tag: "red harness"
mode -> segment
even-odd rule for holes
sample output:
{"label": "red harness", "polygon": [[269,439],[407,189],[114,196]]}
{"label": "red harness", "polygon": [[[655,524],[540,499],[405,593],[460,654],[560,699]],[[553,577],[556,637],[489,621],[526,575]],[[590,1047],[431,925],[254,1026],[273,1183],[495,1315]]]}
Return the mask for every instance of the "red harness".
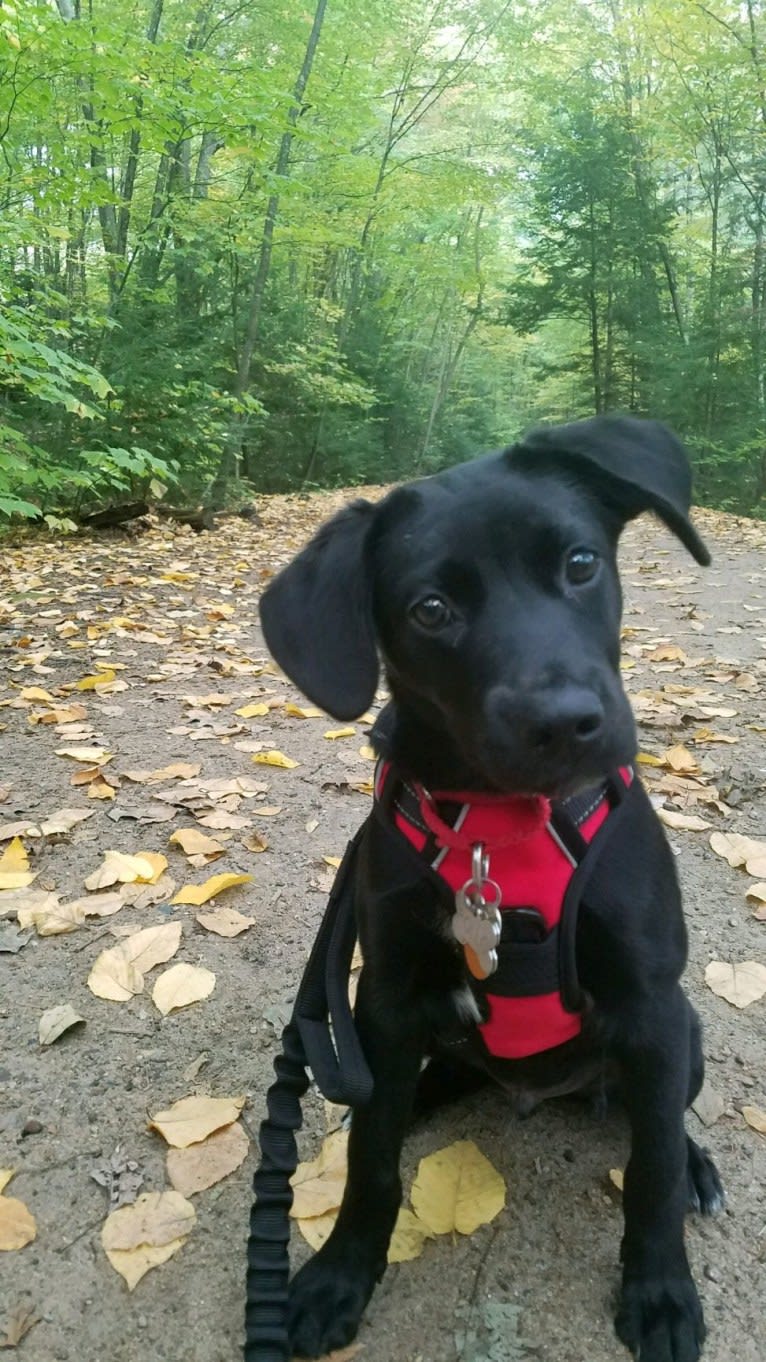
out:
{"label": "red harness", "polygon": [[594,858],[590,849],[607,835],[610,814],[621,801],[634,778],[631,768],[622,768],[601,787],[553,804],[542,796],[521,797],[470,792],[427,792],[422,786],[404,781],[390,763],[382,762],[376,775],[375,794],[394,825],[437,875],[447,900],[454,908],[454,896],[471,880],[475,848],[478,844],[489,858],[485,877],[499,885],[502,932],[497,949],[497,969],[486,978],[477,977],[476,958],[464,947],[472,987],[486,998],[489,1015],[479,1028],[489,1054],[503,1058],[522,1058],[556,1047],[574,1038],[581,1031],[584,1000],[577,981],[574,950],[577,907]]}

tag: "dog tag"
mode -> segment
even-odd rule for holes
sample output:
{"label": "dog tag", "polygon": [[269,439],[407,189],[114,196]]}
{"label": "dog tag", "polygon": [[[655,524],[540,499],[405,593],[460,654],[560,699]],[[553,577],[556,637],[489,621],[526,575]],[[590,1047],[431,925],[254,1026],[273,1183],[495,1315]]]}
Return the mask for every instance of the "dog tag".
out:
{"label": "dog tag", "polygon": [[[463,946],[469,971],[478,979],[484,979],[497,969],[496,947],[500,938],[502,922],[499,906],[502,892],[493,881],[485,880],[480,885],[471,878],[455,895],[456,910],[452,920],[452,927],[456,940]],[[483,896],[488,889],[492,895],[489,899]]]}

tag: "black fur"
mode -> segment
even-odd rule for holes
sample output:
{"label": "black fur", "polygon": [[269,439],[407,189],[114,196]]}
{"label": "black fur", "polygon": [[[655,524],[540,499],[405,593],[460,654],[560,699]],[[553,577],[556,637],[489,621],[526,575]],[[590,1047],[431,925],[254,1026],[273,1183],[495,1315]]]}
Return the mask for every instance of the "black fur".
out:
{"label": "black fur", "polygon": [[[429,787],[564,795],[589,786],[636,755],[635,729],[619,671],[620,588],[616,564],[617,539],[626,521],[648,509],[658,514],[702,564],[710,557],[688,518],[691,479],[680,441],[657,422],[604,417],[534,432],[521,444],[395,491],[376,506],[360,501],[331,520],[263,594],[261,622],[274,658],[312,700],[340,719],[362,714],[375,696],[380,652],[393,698],[373,730],[376,748]],[[627,810],[596,864],[581,906],[577,940],[577,972],[593,1004],[580,1038],[528,1061],[494,1060],[487,1067],[526,1110],[542,1097],[584,1085],[597,1092],[609,1074],[620,1082],[631,1126],[632,1150],[625,1177],[622,1295],[615,1323],[620,1337],[645,1362],[696,1362],[705,1334],[682,1238],[686,1206],[710,1213],[723,1202],[720,1181],[710,1158],[685,1136],[683,1114],[703,1083],[699,1025],[679,983],[686,959],[686,939],[674,861],[650,803],[636,783]],[[445,929],[445,908],[393,833],[371,818],[363,844],[355,897],[364,961],[356,1009],[357,1028],[376,1083],[371,1103],[353,1113],[347,1190],[334,1232],[291,1286],[291,1338],[296,1352],[313,1358],[350,1342],[385,1260],[400,1200],[399,1156],[413,1107],[424,1112],[456,1078],[454,1056],[475,1057],[475,1026],[466,1021],[466,970]],[[425,1055],[435,1056],[417,1086]]]}

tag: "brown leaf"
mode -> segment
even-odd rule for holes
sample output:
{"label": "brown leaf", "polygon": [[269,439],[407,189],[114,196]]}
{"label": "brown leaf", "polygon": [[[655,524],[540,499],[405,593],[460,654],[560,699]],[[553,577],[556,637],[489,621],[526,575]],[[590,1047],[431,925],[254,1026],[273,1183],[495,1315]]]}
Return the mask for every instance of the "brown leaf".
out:
{"label": "brown leaf", "polygon": [[234,909],[227,907],[222,907],[195,915],[196,921],[207,930],[226,938],[232,938],[255,925],[254,919],[246,917]]}
{"label": "brown leaf", "polygon": [[39,1320],[32,1306],[25,1303],[20,1303],[13,1308],[7,1317],[5,1325],[5,1337],[0,1340],[0,1348],[15,1348]]}
{"label": "brown leaf", "polygon": [[244,1105],[245,1098],[217,1098],[205,1096],[191,1096],[177,1101],[169,1108],[156,1114],[148,1123],[148,1128],[157,1130],[173,1148],[185,1148],[206,1139],[213,1132],[236,1121]]}
{"label": "brown leaf", "polygon": [[16,1198],[0,1195],[0,1251],[14,1251],[24,1247],[36,1238],[36,1226],[35,1219],[24,1203]]}
{"label": "brown leaf", "polygon": [[111,1213],[102,1227],[102,1243],[110,1264],[125,1278],[129,1290],[133,1290],[147,1271],[165,1261],[182,1247],[194,1225],[196,1216],[193,1206],[175,1190],[145,1193],[132,1205],[124,1206]]}
{"label": "brown leaf", "polygon": [[172,1148],[167,1153],[167,1169],[168,1177],[174,1188],[187,1197],[213,1186],[238,1168],[247,1156],[249,1149],[249,1140],[240,1122],[234,1123],[215,1132],[204,1140],[182,1149]]}

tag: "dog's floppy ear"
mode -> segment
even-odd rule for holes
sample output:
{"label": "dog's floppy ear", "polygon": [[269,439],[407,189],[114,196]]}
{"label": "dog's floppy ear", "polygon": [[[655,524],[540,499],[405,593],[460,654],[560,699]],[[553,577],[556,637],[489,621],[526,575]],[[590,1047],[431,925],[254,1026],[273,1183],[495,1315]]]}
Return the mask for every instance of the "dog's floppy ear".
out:
{"label": "dog's floppy ear", "polygon": [[370,707],[378,681],[378,662],[371,606],[371,586],[365,551],[365,539],[375,507],[360,499],[334,516],[286,568],[273,579],[260,600],[260,616],[266,642],[277,663],[308,698],[337,719],[354,719]]}
{"label": "dog's floppy ear", "polygon": [[585,476],[589,475],[627,520],[647,510],[653,510],[677,536],[701,565],[710,563],[710,554],[688,518],[691,498],[691,472],[687,454],[680,440],[663,424],[654,420],[615,416],[599,416],[572,423],[536,429],[508,453],[511,463],[523,458],[526,451],[538,456],[559,456],[564,464],[579,463]]}

